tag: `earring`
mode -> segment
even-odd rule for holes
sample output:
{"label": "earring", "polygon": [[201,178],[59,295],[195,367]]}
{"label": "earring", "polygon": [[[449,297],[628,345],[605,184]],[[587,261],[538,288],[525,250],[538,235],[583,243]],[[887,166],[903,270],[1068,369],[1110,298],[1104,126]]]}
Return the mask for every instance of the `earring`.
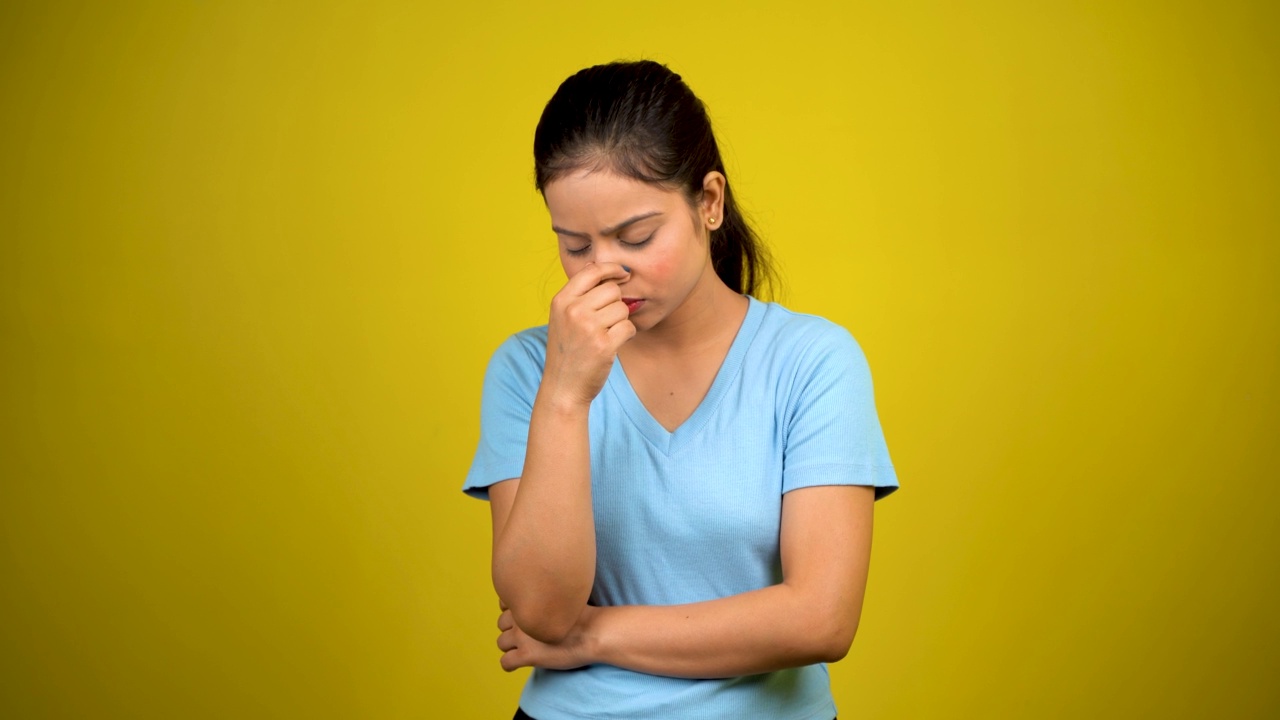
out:
{"label": "earring", "polygon": [[708,219],[708,220],[710,224],[715,224],[716,220],[716,218],[712,217]]}

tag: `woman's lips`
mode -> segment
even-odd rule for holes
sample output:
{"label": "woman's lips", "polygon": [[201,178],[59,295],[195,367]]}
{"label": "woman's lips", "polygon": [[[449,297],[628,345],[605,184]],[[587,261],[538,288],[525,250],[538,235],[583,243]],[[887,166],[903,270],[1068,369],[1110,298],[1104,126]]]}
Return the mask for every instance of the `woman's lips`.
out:
{"label": "woman's lips", "polygon": [[646,302],[642,299],[632,298],[622,298],[622,300],[627,306],[630,314],[634,313]]}

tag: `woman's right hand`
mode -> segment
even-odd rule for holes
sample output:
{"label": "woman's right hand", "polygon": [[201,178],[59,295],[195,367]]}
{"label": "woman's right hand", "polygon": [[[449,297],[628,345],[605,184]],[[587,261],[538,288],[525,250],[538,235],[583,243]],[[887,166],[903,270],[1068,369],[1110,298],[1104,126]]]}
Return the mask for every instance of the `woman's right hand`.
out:
{"label": "woman's right hand", "polygon": [[550,394],[549,398],[570,407],[587,407],[603,387],[619,348],[636,334],[636,329],[629,319],[629,311],[622,299],[620,284],[630,277],[630,273],[617,263],[591,263],[571,278],[552,300],[549,322],[546,362],[541,390]]}

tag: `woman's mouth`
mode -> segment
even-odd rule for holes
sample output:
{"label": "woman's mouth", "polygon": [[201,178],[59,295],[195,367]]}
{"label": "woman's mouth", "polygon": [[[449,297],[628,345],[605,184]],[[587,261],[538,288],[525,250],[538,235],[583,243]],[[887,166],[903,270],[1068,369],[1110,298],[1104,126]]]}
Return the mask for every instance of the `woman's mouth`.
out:
{"label": "woman's mouth", "polygon": [[642,307],[645,301],[643,299],[631,298],[624,298],[622,300],[628,308],[629,314],[633,314]]}

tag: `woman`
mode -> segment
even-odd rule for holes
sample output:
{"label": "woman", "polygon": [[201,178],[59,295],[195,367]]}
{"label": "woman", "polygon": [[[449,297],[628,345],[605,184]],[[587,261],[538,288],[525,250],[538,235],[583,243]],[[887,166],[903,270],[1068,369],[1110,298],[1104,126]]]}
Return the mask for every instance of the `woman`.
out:
{"label": "woman", "polygon": [[724,718],[829,719],[836,715],[825,665],[846,655],[858,625],[870,553],[873,501],[898,487],[874,407],[869,371],[859,347],[846,330],[818,317],[799,314],[752,296],[768,273],[759,244],[735,204],[705,109],[676,73],[648,61],[594,66],[567,78],[547,105],[535,133],[536,184],[545,199],[568,280],[552,301],[548,325],[512,335],[494,354],[484,379],[481,440],[463,490],[492,503],[493,581],[500,599],[499,644],[504,670],[532,666],[516,718]]}

